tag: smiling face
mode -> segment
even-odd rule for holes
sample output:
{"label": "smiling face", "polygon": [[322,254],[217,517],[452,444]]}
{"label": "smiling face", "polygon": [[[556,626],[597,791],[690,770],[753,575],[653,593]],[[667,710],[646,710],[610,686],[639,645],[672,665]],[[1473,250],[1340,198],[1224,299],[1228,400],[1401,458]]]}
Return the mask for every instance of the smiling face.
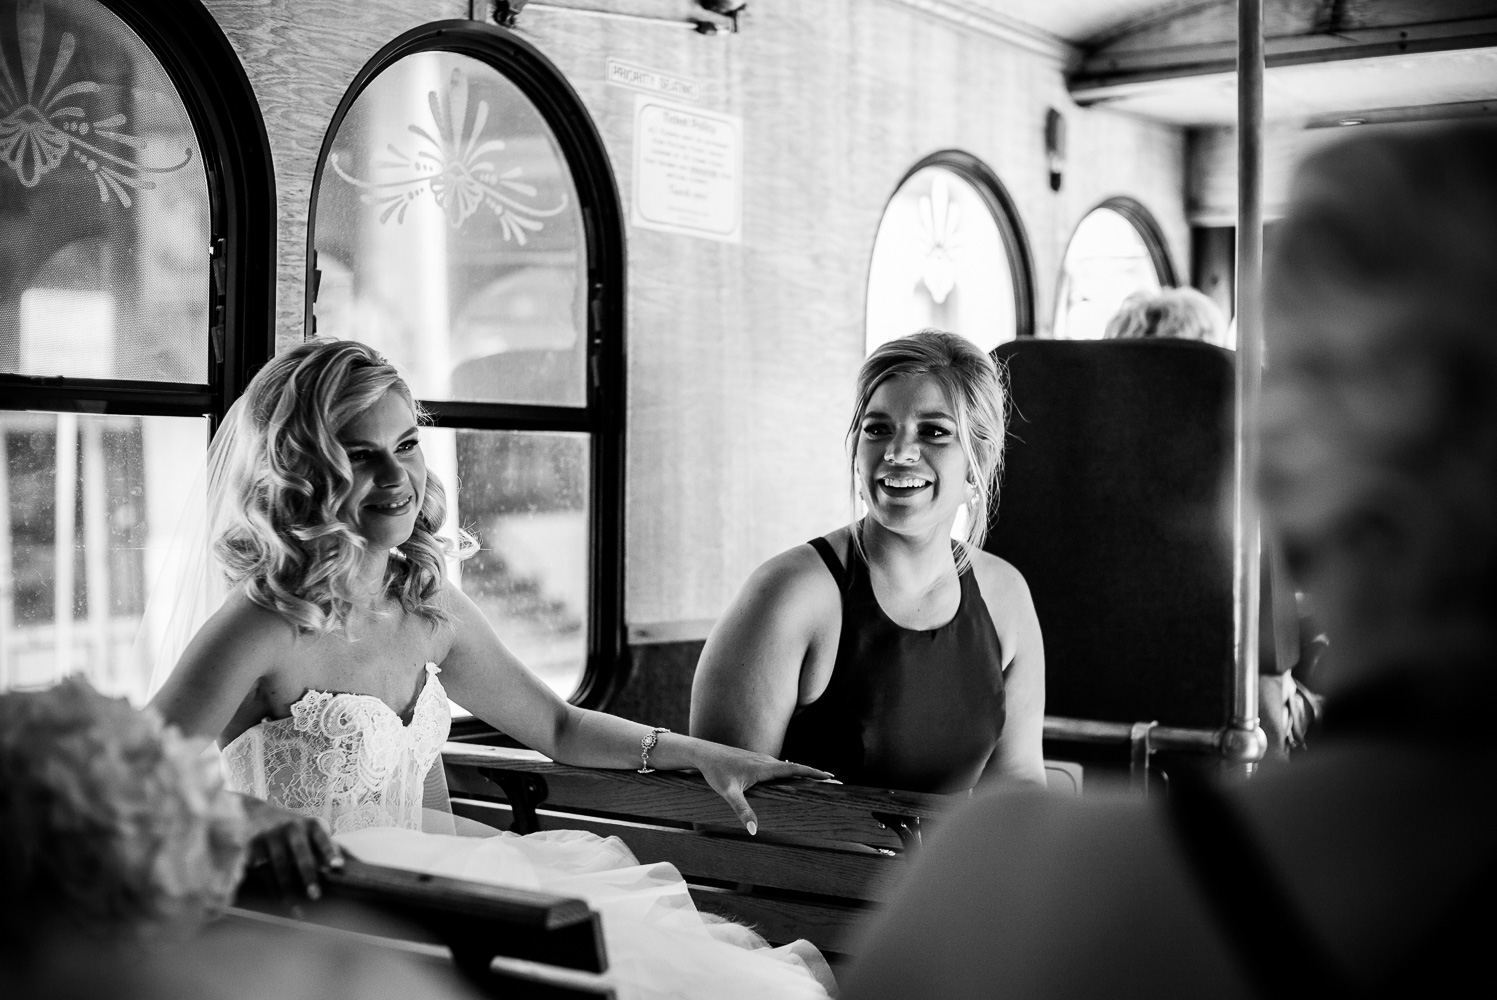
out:
{"label": "smiling face", "polygon": [[927,375],[887,379],[875,389],[861,419],[857,442],[856,468],[859,484],[872,518],[883,527],[901,534],[936,532],[948,537],[956,515],[968,499],[969,462],[957,437],[956,411],[937,378]]}
{"label": "smiling face", "polygon": [[367,540],[371,551],[382,552],[401,545],[411,537],[426,491],[426,466],[418,438],[416,418],[411,404],[398,391],[390,390],[368,409],[354,418],[337,435],[347,454],[353,482],[342,512],[343,521]]}

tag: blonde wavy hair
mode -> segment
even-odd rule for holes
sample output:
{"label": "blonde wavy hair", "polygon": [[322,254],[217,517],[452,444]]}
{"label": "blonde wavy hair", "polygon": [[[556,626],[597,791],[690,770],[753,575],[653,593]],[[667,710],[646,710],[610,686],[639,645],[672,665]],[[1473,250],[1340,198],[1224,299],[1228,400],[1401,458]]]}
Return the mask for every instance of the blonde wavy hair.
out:
{"label": "blonde wavy hair", "polygon": [[[419,421],[427,419],[397,369],[370,347],[355,341],[313,338],[275,357],[255,376],[215,444],[209,488],[217,504],[214,548],[232,587],[243,582],[248,598],[307,632],[328,633],[344,628],[357,602],[354,584],[367,544],[342,518],[352,488],[351,466],[337,434],[391,390],[409,402]],[[435,623],[450,617],[437,601],[445,576],[444,558],[451,553],[463,558],[474,548],[464,533],[456,544],[438,535],[446,516],[446,493],[438,478],[428,470],[424,495],[410,538],[391,552],[384,582],[385,593],[395,597],[403,609]]]}
{"label": "blonde wavy hair", "polygon": [[206,918],[228,904],[241,875],[251,831],[238,797],[224,790],[215,760],[203,758],[204,742],[187,739],[153,712],[101,695],[76,677],[44,691],[0,693],[0,950],[24,951],[50,934],[88,937],[104,943],[175,939],[195,931]]}
{"label": "blonde wavy hair", "polygon": [[[964,542],[957,554],[958,571],[969,568],[971,551],[980,549],[988,531],[988,510],[997,490],[1005,440],[1007,395],[1000,370],[991,357],[964,338],[953,333],[927,328],[881,345],[864,362],[858,374],[853,418],[846,437],[855,511],[862,489],[857,470],[857,443],[864,414],[875,391],[888,379],[930,376],[939,383],[955,412],[957,440],[968,462],[972,493],[967,502],[968,525]],[[861,531],[853,531],[853,541],[862,553]]]}

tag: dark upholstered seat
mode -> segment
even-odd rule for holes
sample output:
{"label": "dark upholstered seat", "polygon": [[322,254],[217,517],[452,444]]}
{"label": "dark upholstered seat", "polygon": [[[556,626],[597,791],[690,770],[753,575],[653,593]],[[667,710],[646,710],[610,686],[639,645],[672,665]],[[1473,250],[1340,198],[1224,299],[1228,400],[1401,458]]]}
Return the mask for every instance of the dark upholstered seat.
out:
{"label": "dark upholstered seat", "polygon": [[1234,634],[1232,504],[1234,354],[1204,343],[1175,340],[1053,341],[1027,338],[1000,346],[994,356],[1008,372],[1012,406],[1003,478],[986,548],[1014,563],[1030,585],[1044,637],[1047,666],[1047,715],[1079,719],[1217,730],[1228,724],[1232,707]]}

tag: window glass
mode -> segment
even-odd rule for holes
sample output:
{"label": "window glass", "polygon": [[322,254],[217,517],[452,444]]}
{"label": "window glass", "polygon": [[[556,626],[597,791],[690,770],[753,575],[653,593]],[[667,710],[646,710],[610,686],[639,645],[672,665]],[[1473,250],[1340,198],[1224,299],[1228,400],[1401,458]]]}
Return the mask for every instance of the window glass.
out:
{"label": "window glass", "polygon": [[74,673],[83,673],[102,692],[144,702],[152,666],[141,653],[152,644],[134,645],[153,585],[171,586],[168,545],[190,500],[203,504],[207,420],[200,418],[0,412],[0,575],[0,628],[0,688],[43,687]]}
{"label": "window glass", "polygon": [[314,315],[318,334],[359,339],[381,350],[405,371],[422,399],[585,406],[587,288],[584,226],[570,170],[549,127],[529,99],[498,71],[477,59],[451,52],[425,51],[403,58],[379,73],[351,104],[325,162],[317,197],[315,240],[319,281]]}
{"label": "window glass", "polygon": [[1092,211],[1080,223],[1067,249],[1063,264],[1052,336],[1058,339],[1102,339],[1107,324],[1128,296],[1138,292],[1151,293],[1161,290],[1161,281],[1145,238],[1129,219],[1104,205]]}
{"label": "window glass", "polygon": [[93,0],[0,0],[0,234],[0,371],[17,374],[206,383],[208,358],[210,213],[203,156],[183,102],[155,56],[120,19]]}
{"label": "window glass", "polygon": [[453,538],[458,525],[478,536],[480,552],[449,567],[452,577],[482,610],[508,648],[564,698],[578,688],[586,664],[590,581],[589,520],[589,435],[576,433],[462,430],[426,427],[420,433],[427,465],[449,490],[449,518],[444,533]]}
{"label": "window glass", "polygon": [[928,326],[961,334],[986,351],[1016,336],[1014,279],[1002,233],[985,197],[960,172],[935,164],[917,170],[906,179],[889,202],[875,238],[867,293],[866,344],[868,352],[888,341]]}

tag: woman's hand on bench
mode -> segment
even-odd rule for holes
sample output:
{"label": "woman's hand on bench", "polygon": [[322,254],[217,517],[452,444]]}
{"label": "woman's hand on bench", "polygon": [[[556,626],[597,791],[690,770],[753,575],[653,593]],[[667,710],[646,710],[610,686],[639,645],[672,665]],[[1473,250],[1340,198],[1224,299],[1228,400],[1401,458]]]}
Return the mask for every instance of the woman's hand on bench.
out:
{"label": "woman's hand on bench", "polygon": [[733,810],[750,834],[755,836],[758,827],[757,816],[745,797],[746,790],[761,782],[789,778],[830,779],[834,775],[823,770],[778,759],[768,755],[700,740],[692,740],[694,756],[698,758],[692,765]]}

